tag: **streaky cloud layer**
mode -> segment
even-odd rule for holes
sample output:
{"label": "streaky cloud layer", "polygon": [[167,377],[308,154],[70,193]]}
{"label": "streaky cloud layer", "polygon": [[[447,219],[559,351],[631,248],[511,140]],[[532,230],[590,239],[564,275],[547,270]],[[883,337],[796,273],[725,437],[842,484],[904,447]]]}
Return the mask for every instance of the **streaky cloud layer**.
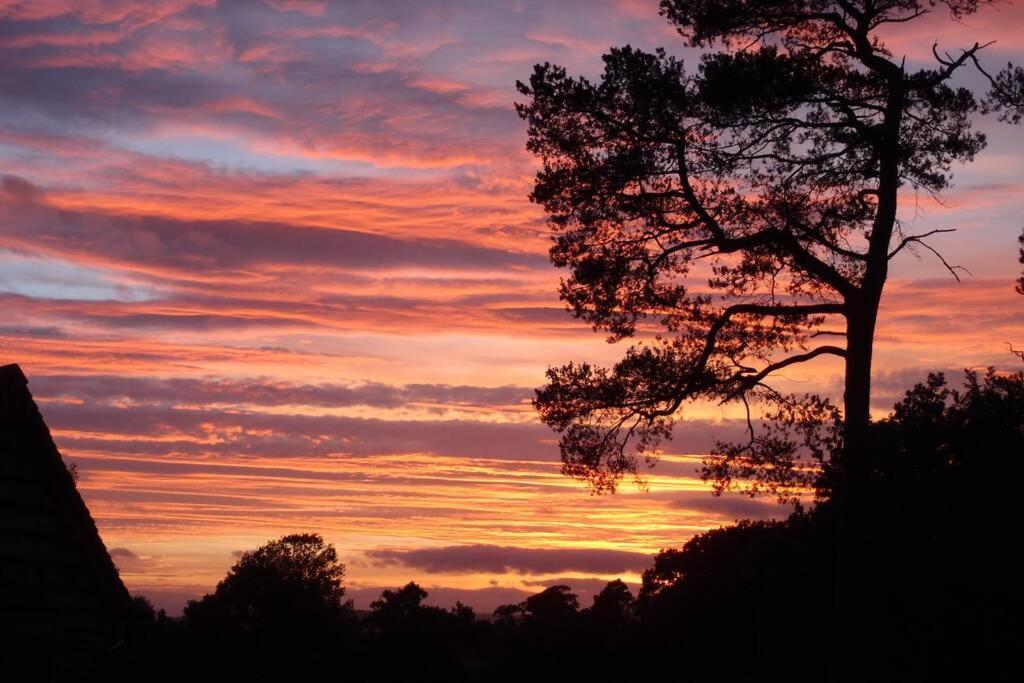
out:
{"label": "streaky cloud layer", "polygon": [[[0,18],[0,363],[20,362],[65,458],[80,465],[81,489],[130,588],[172,610],[212,587],[241,551],[285,532],[317,529],[337,545],[348,566],[351,594],[363,608],[383,589],[418,579],[438,605],[460,599],[485,610],[562,581],[589,595],[619,575],[634,585],[652,555],[705,529],[741,518],[785,515],[772,501],[711,497],[695,470],[714,441],[742,433],[742,416],[713,405],[692,406],[643,490],[628,484],[614,497],[596,497],[560,474],[555,436],[537,422],[529,403],[546,367],[573,359],[610,363],[621,353],[565,312],[556,295],[559,273],[548,265],[545,219],[527,198],[536,167],[523,148],[524,131],[513,110],[515,82],[544,60],[596,77],[608,46],[665,47],[692,63],[700,55],[682,48],[652,0],[489,3],[372,1],[50,0],[2,3]],[[875,411],[882,415],[906,388],[932,371],[1011,365],[1006,343],[1024,344],[1024,321],[1012,291],[1024,184],[1022,137],[986,119],[978,122],[993,143],[941,201],[904,192],[903,226],[907,234],[956,227],[933,244],[974,275],[957,284],[930,252],[906,253],[895,263],[878,330]],[[989,8],[959,25],[939,11],[889,39],[911,67],[928,64],[933,41],[948,49],[993,39],[991,65],[1024,57],[1015,29],[1024,19],[1020,4]],[[828,362],[791,369],[778,388],[839,395],[838,366]]]}

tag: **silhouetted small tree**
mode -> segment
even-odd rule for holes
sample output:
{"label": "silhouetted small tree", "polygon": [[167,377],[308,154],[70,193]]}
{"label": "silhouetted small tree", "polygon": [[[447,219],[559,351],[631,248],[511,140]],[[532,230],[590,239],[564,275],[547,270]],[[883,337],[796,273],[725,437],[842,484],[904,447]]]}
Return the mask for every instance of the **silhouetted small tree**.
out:
{"label": "silhouetted small tree", "polygon": [[414,582],[410,582],[397,590],[384,590],[379,599],[372,602],[370,606],[373,613],[373,618],[382,622],[408,620],[421,610],[423,601],[429,594]]}
{"label": "silhouetted small tree", "polygon": [[430,594],[415,582],[411,582],[396,590],[385,589],[379,598],[371,603],[371,613],[367,618],[367,623],[374,629],[380,632],[415,629],[425,630],[450,628],[459,625],[472,624],[476,619],[475,613],[471,607],[459,602],[449,610],[439,607],[422,604]]}
{"label": "silhouetted small tree", "polygon": [[210,662],[228,664],[247,657],[257,657],[264,672],[281,667],[300,670],[304,667],[321,670],[330,647],[339,645],[354,616],[351,602],[344,599],[345,566],[339,559],[335,548],[316,533],[301,533],[283,536],[252,551],[245,552],[211,594],[187,604],[184,611],[197,647]]}
{"label": "silhouetted small tree", "polygon": [[570,621],[578,614],[579,606],[578,598],[567,585],[554,585],[537,594],[528,597],[522,604],[523,611],[529,621],[539,624],[548,625],[563,625]]}
{"label": "silhouetted small tree", "polygon": [[560,584],[551,586],[536,594],[530,596],[518,604],[502,605],[495,609],[494,614],[500,621],[509,622],[523,621],[544,627],[564,625],[578,615],[579,607],[578,596],[574,594],[569,586]]}
{"label": "silhouetted small tree", "polygon": [[268,543],[253,551],[245,552],[211,594],[196,602],[190,602],[185,613],[193,617],[198,611],[209,608],[240,624],[253,627],[274,623],[284,624],[294,620],[327,620],[344,615],[351,609],[351,603],[345,601],[343,582],[346,567],[338,558],[335,548],[316,533],[290,534]]}
{"label": "silhouetted small tree", "polygon": [[592,605],[588,611],[589,617],[602,625],[613,627],[633,619],[635,608],[635,600],[627,585],[622,581],[617,579],[608,583],[599,593],[594,596]]}

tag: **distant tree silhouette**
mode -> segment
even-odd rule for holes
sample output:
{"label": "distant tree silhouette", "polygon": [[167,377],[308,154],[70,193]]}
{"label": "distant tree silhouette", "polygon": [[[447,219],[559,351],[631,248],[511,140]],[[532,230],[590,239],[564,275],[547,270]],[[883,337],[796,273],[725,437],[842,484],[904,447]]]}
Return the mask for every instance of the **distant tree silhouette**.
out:
{"label": "distant tree silhouette", "polygon": [[522,604],[503,604],[495,608],[493,615],[497,622],[505,624],[513,624],[522,618],[524,610]]}
{"label": "distant tree silhouette", "polygon": [[569,654],[594,646],[595,642],[583,628],[578,598],[567,585],[559,584],[548,587],[516,604],[499,606],[494,613],[498,647],[496,671],[502,680],[564,680],[578,677],[587,679],[587,673],[599,659],[573,657]]}
{"label": "distant tree silhouette", "polygon": [[397,628],[422,628],[426,629],[439,628],[442,624],[447,627],[457,624],[472,624],[476,619],[474,609],[458,601],[450,610],[422,604],[430,594],[415,582],[411,582],[396,590],[384,589],[380,598],[371,603],[371,613],[367,618],[368,623],[378,630],[386,631]]}
{"label": "distant tree silhouette", "polygon": [[579,608],[578,598],[568,585],[555,585],[547,588],[543,591],[527,598],[522,604],[523,612],[528,620],[545,625],[563,625],[569,622],[577,615]]}
{"label": "distant tree silhouette", "polygon": [[498,620],[508,622],[523,620],[536,625],[545,626],[563,626],[578,615],[579,607],[578,596],[574,594],[568,585],[559,584],[551,586],[517,604],[502,605],[495,609],[494,614]]}
{"label": "distant tree silhouette", "polygon": [[456,601],[455,605],[449,610],[449,612],[453,618],[459,621],[471,623],[476,620],[476,614],[474,610],[471,606],[465,604],[460,601]]}
{"label": "distant tree silhouette", "polygon": [[[990,3],[971,0],[661,0],[661,12],[676,26],[687,45],[721,49],[704,56],[693,72],[661,50],[651,54],[629,47],[610,50],[600,82],[569,77],[561,66],[538,65],[527,84],[517,84],[527,101],[517,108],[529,125],[528,147],[544,162],[531,198],[547,210],[554,237],[552,262],[569,270],[560,293],[574,313],[619,341],[647,320],[660,322],[666,335],[631,347],[612,369],[574,363],[552,370],[535,403],[543,420],[560,433],[564,472],[606,491],[647,460],[660,440],[670,436],[673,420],[683,403],[697,398],[719,402],[781,401],[768,383],[779,370],[823,356],[841,357],[845,366],[843,421],[848,453],[862,454],[869,421],[871,359],[878,308],[892,258],[916,247],[936,252],[925,240],[945,229],[910,235],[898,218],[898,191],[906,186],[935,195],[950,186],[952,165],[970,161],[986,144],[970,120],[977,111],[998,111],[1008,122],[1019,122],[1024,96],[1024,71],[1011,65],[991,76],[978,59],[985,46],[975,43],[951,54],[934,47],[935,66],[912,71],[880,41],[881,30],[911,25],[941,4],[957,20]],[[722,454],[738,462],[735,476],[792,453],[775,453],[778,441],[758,438],[751,427],[749,441]],[[991,82],[985,98],[950,83],[955,73],[974,64]],[[865,471],[856,459],[843,472],[853,481]],[[825,336],[846,344],[818,343]],[[938,256],[955,277],[958,269]]]}
{"label": "distant tree silhouette", "polygon": [[200,611],[208,607],[238,622],[254,626],[273,621],[289,621],[295,618],[332,618],[347,612],[352,605],[344,600],[345,589],[342,584],[346,566],[338,560],[336,549],[315,532],[286,535],[253,551],[245,552],[211,594],[198,601],[189,602],[185,613]]}
{"label": "distant tree silhouette", "polygon": [[378,600],[372,602],[370,606],[376,619],[387,621],[398,621],[410,618],[422,609],[422,602],[428,596],[427,592],[414,582],[410,582],[398,590],[384,590]]}
{"label": "distant tree silhouette", "polygon": [[383,591],[380,598],[371,603],[371,613],[365,618],[371,666],[365,669],[365,680],[413,681],[426,680],[472,680],[479,671],[482,628],[472,608],[459,602],[449,610],[423,604],[429,593],[413,581],[398,589]]}
{"label": "distant tree silhouette", "polygon": [[582,629],[581,638],[591,650],[597,653],[605,653],[604,657],[598,657],[592,664],[593,672],[586,678],[593,679],[604,678],[608,680],[638,680],[640,669],[628,659],[623,659],[617,654],[643,651],[651,647],[650,638],[643,639],[639,636],[641,623],[638,618],[636,600],[626,584],[621,580],[617,579],[610,582],[594,596],[592,606],[581,611]]}
{"label": "distant tree silhouette", "polygon": [[139,594],[131,598],[127,622],[122,642],[108,654],[108,661],[104,663],[103,681],[136,681],[142,678],[152,681],[165,681],[180,680],[189,664],[182,645],[180,623],[171,623],[163,609],[157,610],[149,599]]}
{"label": "distant tree silhouette", "polygon": [[351,603],[345,600],[343,582],[346,566],[339,560],[335,548],[316,533],[298,533],[284,536],[243,554],[212,593],[186,605],[184,613],[194,633],[196,645],[210,661],[230,666],[240,658],[258,657],[262,672],[284,666],[293,671],[302,666],[321,668],[329,645],[339,637],[354,616]]}
{"label": "distant tree silhouette", "polygon": [[594,596],[592,605],[587,612],[590,618],[604,624],[612,625],[624,623],[633,618],[635,609],[635,600],[627,585],[622,581],[617,579],[608,583],[599,593]]}

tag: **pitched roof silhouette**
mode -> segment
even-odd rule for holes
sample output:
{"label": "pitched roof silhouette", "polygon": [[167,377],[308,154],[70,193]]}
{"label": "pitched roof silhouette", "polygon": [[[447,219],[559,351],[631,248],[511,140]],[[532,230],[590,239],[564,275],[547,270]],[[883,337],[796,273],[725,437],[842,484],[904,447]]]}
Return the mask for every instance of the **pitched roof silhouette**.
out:
{"label": "pitched roof silhouette", "polygon": [[72,669],[86,665],[91,658],[116,646],[130,597],[100,537],[95,524],[28,389],[28,381],[18,365],[0,366],[0,631],[4,652],[0,650],[0,668],[16,661],[40,674],[36,680],[72,679]]}

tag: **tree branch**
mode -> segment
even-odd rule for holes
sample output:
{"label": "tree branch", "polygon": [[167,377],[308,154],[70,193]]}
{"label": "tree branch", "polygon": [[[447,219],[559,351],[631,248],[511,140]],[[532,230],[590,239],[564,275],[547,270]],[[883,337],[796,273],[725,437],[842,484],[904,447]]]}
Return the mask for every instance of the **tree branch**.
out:
{"label": "tree branch", "polygon": [[753,375],[745,375],[741,373],[734,377],[734,381],[740,382],[740,386],[733,392],[722,399],[723,403],[741,394],[762,381],[769,375],[788,366],[809,361],[821,355],[833,355],[844,358],[846,357],[846,350],[838,346],[824,345],[802,354],[798,354],[770,364]]}
{"label": "tree branch", "polygon": [[[730,321],[733,316],[747,314],[774,317],[797,317],[811,315],[846,314],[847,309],[846,304],[812,304],[787,306],[754,304],[735,304],[725,309],[710,327],[701,353],[689,367],[672,392],[672,399],[665,408],[644,412],[648,418],[672,415],[689,395],[688,385],[693,379],[701,376],[715,350],[718,336]],[[845,351],[836,347],[820,347],[837,349],[845,356]]]}
{"label": "tree branch", "polygon": [[927,87],[932,87],[946,80],[968,60],[972,60],[979,69],[984,73],[979,64],[976,55],[979,51],[992,45],[995,41],[984,44],[976,43],[970,48],[965,50],[961,50],[961,55],[954,59],[947,54],[946,58],[941,57],[938,53],[937,48],[938,42],[936,41],[932,47],[932,53],[935,58],[944,68],[939,71],[931,78],[926,81]]}
{"label": "tree branch", "polygon": [[956,229],[937,229],[918,235],[914,235],[904,238],[896,248],[889,253],[888,258],[890,260],[909,244],[913,242],[920,242],[925,238],[935,234],[946,233],[951,233],[956,231]]}
{"label": "tree branch", "polygon": [[770,228],[751,235],[735,238],[726,237],[715,244],[719,253],[731,253],[761,246],[777,246],[790,256],[800,268],[814,276],[845,297],[855,295],[857,287],[831,266],[818,258],[801,245],[792,233],[776,228]]}
{"label": "tree branch", "polygon": [[941,253],[926,243],[921,241],[918,241],[922,246],[932,252],[942,263],[958,282],[961,281],[956,271],[960,270],[973,277],[973,273],[963,266],[957,265],[950,265],[942,255]]}

